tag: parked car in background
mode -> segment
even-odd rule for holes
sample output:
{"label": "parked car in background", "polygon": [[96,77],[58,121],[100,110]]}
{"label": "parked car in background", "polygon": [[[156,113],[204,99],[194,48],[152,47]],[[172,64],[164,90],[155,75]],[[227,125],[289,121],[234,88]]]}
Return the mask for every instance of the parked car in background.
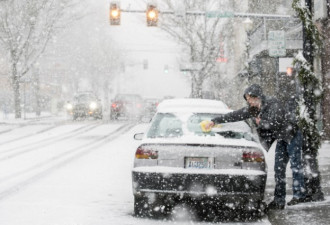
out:
{"label": "parked car in background", "polygon": [[122,117],[128,119],[140,119],[143,115],[143,99],[140,95],[136,94],[117,94],[113,100],[112,101],[111,106],[110,119],[112,120],[116,120],[120,117]]}
{"label": "parked car in background", "polygon": [[246,122],[239,122],[222,124],[214,128],[209,132],[203,132],[200,123],[205,120],[210,120],[220,114],[231,112],[223,102],[214,100],[198,99],[168,99],[160,103],[148,129],[145,134],[135,134],[134,138],[142,141],[136,150],[132,172],[132,176],[134,200],[134,213],[138,216],[145,216],[163,213],[170,213],[174,206],[183,202],[191,204],[196,210],[198,215],[204,218],[218,215],[224,212],[239,213],[238,216],[259,216],[263,214],[265,205],[263,201],[267,175],[267,167],[265,159],[265,151]]}
{"label": "parked car in background", "polygon": [[84,118],[92,117],[96,119],[102,119],[103,116],[102,111],[102,105],[100,100],[94,93],[88,92],[82,92],[84,93],[80,93],[76,94],[73,101],[71,111],[72,109],[72,114],[73,120],[75,120],[79,117]]}

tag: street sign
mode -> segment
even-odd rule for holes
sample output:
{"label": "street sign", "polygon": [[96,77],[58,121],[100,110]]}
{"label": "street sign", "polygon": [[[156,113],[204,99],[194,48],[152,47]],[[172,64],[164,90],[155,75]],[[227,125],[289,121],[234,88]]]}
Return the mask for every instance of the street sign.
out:
{"label": "street sign", "polygon": [[285,32],[283,31],[269,31],[268,36],[268,44],[269,56],[274,57],[285,56],[286,54],[286,49],[285,36]]}
{"label": "street sign", "polygon": [[225,11],[208,11],[205,13],[206,17],[211,18],[215,18],[234,17],[234,13],[233,12]]}

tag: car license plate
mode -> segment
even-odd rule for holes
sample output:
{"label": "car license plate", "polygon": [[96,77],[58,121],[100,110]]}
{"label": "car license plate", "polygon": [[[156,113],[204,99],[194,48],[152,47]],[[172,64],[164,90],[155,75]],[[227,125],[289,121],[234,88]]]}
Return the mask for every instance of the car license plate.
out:
{"label": "car license plate", "polygon": [[212,157],[186,157],[185,160],[185,168],[203,169],[213,169],[214,167],[214,158]]}

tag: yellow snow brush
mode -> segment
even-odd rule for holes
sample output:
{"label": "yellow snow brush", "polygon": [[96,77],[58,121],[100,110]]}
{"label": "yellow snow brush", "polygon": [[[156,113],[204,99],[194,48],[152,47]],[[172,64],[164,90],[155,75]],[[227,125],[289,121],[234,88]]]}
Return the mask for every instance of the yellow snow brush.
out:
{"label": "yellow snow brush", "polygon": [[200,124],[202,131],[206,133],[211,132],[212,128],[213,127],[209,127],[207,130],[205,126],[211,122],[206,120],[205,120],[201,122],[200,123]]}

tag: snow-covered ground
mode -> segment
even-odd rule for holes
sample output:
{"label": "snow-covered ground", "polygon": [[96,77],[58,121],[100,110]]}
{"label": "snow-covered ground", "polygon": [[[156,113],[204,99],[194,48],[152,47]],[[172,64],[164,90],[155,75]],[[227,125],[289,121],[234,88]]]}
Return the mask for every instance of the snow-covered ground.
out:
{"label": "snow-covered ground", "polygon": [[[212,223],[177,219],[169,221],[150,219],[137,218],[133,216],[133,201],[131,177],[131,172],[135,150],[140,142],[132,138],[134,134],[145,130],[147,124],[139,124],[131,125],[125,121],[113,122],[105,122],[91,120],[83,121],[74,121],[68,120],[63,117],[50,117],[39,120],[32,119],[33,123],[26,120],[0,119],[0,225],[65,225],[146,224],[210,224]],[[320,167],[330,164],[330,145],[325,143],[320,151]],[[268,155],[269,171],[268,182],[273,183],[273,165],[274,157],[272,148]],[[266,216],[258,222],[249,222],[249,224],[270,224]],[[327,201],[320,203],[311,203],[307,206],[312,206],[316,204],[329,204],[330,199],[327,195]],[[229,222],[225,224],[241,224],[238,222]],[[330,186],[328,180],[322,184]],[[306,204],[294,207],[306,207]],[[270,189],[273,185],[267,185]]]}

